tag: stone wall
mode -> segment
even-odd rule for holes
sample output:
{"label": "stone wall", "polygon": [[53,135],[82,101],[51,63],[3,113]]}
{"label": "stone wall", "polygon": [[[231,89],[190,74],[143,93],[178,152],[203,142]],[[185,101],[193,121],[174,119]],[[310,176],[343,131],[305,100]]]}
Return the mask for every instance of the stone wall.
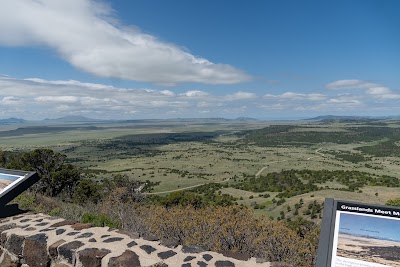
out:
{"label": "stone wall", "polygon": [[101,267],[121,267],[125,266],[134,267],[140,266],[169,267],[203,267],[207,266],[224,267],[260,267],[285,266],[277,263],[269,263],[261,259],[250,258],[243,254],[227,252],[223,253],[212,252],[201,246],[179,246],[173,242],[160,242],[151,237],[141,237],[137,234],[127,233],[106,227],[93,227],[88,224],[83,224],[73,221],[56,218],[41,214],[26,213],[21,215],[4,218],[0,222],[0,267],[7,267]]}

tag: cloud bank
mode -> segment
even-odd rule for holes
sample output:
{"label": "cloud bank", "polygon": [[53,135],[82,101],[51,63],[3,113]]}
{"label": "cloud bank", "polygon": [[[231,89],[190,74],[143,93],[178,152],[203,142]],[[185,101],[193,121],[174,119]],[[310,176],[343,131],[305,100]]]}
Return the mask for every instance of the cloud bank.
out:
{"label": "cloud bank", "polygon": [[[191,117],[224,117],[228,118],[243,117],[254,117],[259,118],[300,116],[309,117],[323,114],[388,115],[397,115],[400,111],[400,98],[398,93],[384,86],[376,84],[362,87],[359,93],[352,94],[353,90],[346,87],[325,89],[321,88],[322,92],[305,93],[285,92],[281,94],[272,94],[268,93],[261,95],[243,90],[217,95],[205,90],[188,90],[184,92],[179,92],[172,88],[168,90],[157,90],[150,88],[124,88],[101,84],[84,82],[72,80],[47,80],[36,78],[21,79],[0,75],[0,118],[17,117],[28,119],[35,119],[54,118],[69,115],[81,115],[94,118],[107,119],[162,118]],[[360,85],[366,85],[360,81]]]}
{"label": "cloud bank", "polygon": [[169,85],[186,82],[192,82],[210,84],[232,84],[250,81],[251,77],[242,71],[226,64],[216,64],[206,59],[193,55],[176,45],[162,41],[151,35],[143,33],[137,27],[121,25],[113,16],[113,11],[110,7],[99,1],[81,0],[3,0],[0,9],[0,45],[7,46],[45,46],[54,50],[65,60],[77,68],[84,71],[98,76],[148,82]]}
{"label": "cloud bank", "polygon": [[365,90],[366,93],[372,97],[378,99],[400,99],[400,94],[395,92],[387,87],[382,85],[366,81],[360,80],[340,80],[333,82],[326,85],[326,88],[334,90],[345,89],[360,89]]}

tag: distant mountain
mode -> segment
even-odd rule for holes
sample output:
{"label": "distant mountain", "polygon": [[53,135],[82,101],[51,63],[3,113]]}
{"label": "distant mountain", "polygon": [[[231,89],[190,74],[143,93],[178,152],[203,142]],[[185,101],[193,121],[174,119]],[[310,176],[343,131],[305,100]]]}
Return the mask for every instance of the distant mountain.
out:
{"label": "distant mountain", "polygon": [[355,116],[346,116],[328,115],[324,115],[322,116],[318,116],[313,118],[305,119],[308,120],[318,120],[316,121],[325,120],[344,120],[342,119],[351,120],[368,119],[371,117]]}
{"label": "distant mountain", "polygon": [[54,119],[48,119],[48,118],[43,121],[50,122],[92,122],[99,121],[96,119],[88,118],[83,116],[79,116],[69,115],[71,116],[66,116]]}
{"label": "distant mountain", "polygon": [[0,119],[0,124],[3,125],[13,124],[24,123],[26,122],[26,120],[18,118],[12,117],[11,118],[5,119]]}
{"label": "distant mountain", "polygon": [[326,123],[337,122],[370,122],[385,119],[387,119],[387,117],[383,118],[377,118],[365,116],[344,116],[330,115],[326,115],[324,116],[320,116],[312,118],[306,119],[304,120],[311,121],[318,121]]}
{"label": "distant mountain", "polygon": [[247,117],[239,117],[233,120],[237,121],[259,121],[258,119]]}

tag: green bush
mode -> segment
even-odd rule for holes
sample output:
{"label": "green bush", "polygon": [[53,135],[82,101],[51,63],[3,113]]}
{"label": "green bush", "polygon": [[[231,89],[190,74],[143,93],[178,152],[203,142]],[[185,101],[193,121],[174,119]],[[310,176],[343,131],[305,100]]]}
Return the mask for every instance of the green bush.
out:
{"label": "green bush", "polygon": [[93,203],[97,203],[100,199],[101,198],[100,191],[100,187],[97,182],[92,179],[89,179],[85,178],[76,186],[75,191],[73,197],[73,201],[76,203],[84,203],[88,201],[92,201]]}
{"label": "green bush", "polygon": [[400,198],[395,198],[397,199],[392,199],[388,200],[385,204],[391,206],[400,206]]}
{"label": "green bush", "polygon": [[27,194],[25,193],[20,195],[14,199],[14,202],[18,203],[20,208],[23,209],[28,209],[32,207],[34,205],[35,201],[35,196],[32,194]]}

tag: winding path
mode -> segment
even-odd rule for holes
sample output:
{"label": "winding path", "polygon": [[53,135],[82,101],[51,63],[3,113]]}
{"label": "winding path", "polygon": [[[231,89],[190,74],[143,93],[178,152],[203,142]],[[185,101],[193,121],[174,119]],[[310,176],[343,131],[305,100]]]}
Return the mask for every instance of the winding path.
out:
{"label": "winding path", "polygon": [[[258,177],[264,170],[268,168],[268,166],[266,166],[264,167],[258,171],[256,175],[254,176]],[[268,162],[265,164],[275,163],[284,162],[288,160],[280,160],[282,161],[276,161]]]}
{"label": "winding path", "polygon": [[[169,193],[180,191],[181,191],[194,188],[199,187],[206,184],[210,184],[208,183],[203,183],[201,184],[195,185],[183,188],[181,188],[173,190],[159,192],[143,193],[145,195],[153,195]],[[226,178],[228,179],[222,181],[216,182],[210,182],[213,183],[222,183],[227,182],[231,179],[230,178]]]}

